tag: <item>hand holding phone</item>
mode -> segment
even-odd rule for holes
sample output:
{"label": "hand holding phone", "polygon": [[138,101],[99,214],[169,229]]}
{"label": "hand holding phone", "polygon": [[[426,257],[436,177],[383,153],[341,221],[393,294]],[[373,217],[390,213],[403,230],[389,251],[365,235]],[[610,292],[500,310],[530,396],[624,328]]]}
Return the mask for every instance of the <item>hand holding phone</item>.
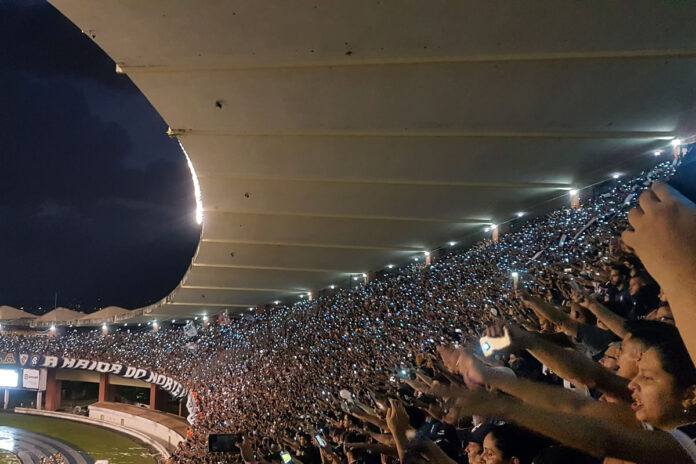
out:
{"label": "hand holding phone", "polygon": [[495,337],[485,336],[480,338],[480,345],[484,355],[488,357],[495,351],[499,351],[509,347],[511,343],[511,339],[507,328],[503,328],[503,337]]}

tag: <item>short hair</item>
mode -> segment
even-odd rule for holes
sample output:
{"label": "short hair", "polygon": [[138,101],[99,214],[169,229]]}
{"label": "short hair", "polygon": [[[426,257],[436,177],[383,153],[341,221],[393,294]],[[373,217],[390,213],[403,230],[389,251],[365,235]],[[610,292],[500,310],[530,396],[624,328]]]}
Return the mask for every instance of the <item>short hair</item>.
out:
{"label": "short hair", "polygon": [[501,452],[504,459],[508,460],[513,457],[517,457],[521,464],[531,464],[533,459],[540,450],[548,445],[548,440],[528,430],[515,425],[506,423],[493,428],[489,433],[496,442],[496,446]]}
{"label": "short hair", "polygon": [[623,278],[626,278],[630,276],[630,271],[625,265],[621,264],[614,264],[610,266],[610,269],[613,270],[617,271]]}
{"label": "short hair", "polygon": [[634,321],[626,321],[625,328],[631,335],[631,339],[636,339],[648,349],[655,349],[662,364],[662,369],[674,378],[676,387],[681,390],[696,385],[696,368],[682,339],[676,326],[659,321],[649,320],[636,320]]}

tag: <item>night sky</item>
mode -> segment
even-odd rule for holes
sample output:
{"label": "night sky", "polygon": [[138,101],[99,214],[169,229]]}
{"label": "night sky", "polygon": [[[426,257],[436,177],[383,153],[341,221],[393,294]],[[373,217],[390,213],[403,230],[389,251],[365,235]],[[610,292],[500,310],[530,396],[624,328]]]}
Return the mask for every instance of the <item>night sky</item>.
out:
{"label": "night sky", "polygon": [[0,302],[39,314],[53,308],[54,294],[58,291],[58,305],[90,312],[108,304],[134,308],[152,303],[168,294],[179,283],[195,251],[200,231],[194,216],[195,204],[192,181],[184,157],[176,141],[165,136],[167,125],[127,77],[115,73],[115,63],[72,23],[44,1],[0,0]]}

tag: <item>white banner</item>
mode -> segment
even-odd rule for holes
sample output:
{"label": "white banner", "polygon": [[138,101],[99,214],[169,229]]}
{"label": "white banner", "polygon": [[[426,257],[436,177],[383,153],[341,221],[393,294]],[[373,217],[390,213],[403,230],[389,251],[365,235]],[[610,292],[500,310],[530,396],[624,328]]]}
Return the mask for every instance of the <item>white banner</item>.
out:
{"label": "white banner", "polygon": [[198,333],[193,321],[190,321],[184,328],[184,333],[186,337],[194,337],[198,335]]}

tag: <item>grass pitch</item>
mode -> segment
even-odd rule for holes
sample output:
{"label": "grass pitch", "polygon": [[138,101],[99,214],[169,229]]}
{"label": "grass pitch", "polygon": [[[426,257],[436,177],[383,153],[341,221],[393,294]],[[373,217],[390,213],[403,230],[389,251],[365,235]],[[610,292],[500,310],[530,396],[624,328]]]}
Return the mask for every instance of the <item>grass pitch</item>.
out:
{"label": "grass pitch", "polygon": [[[147,448],[125,436],[106,429],[66,420],[19,414],[0,413],[0,425],[18,428],[56,438],[75,445],[83,450],[96,460],[102,459],[107,460],[111,464],[156,464],[152,453]],[[0,464],[14,464],[20,462],[9,453],[0,454]]]}

